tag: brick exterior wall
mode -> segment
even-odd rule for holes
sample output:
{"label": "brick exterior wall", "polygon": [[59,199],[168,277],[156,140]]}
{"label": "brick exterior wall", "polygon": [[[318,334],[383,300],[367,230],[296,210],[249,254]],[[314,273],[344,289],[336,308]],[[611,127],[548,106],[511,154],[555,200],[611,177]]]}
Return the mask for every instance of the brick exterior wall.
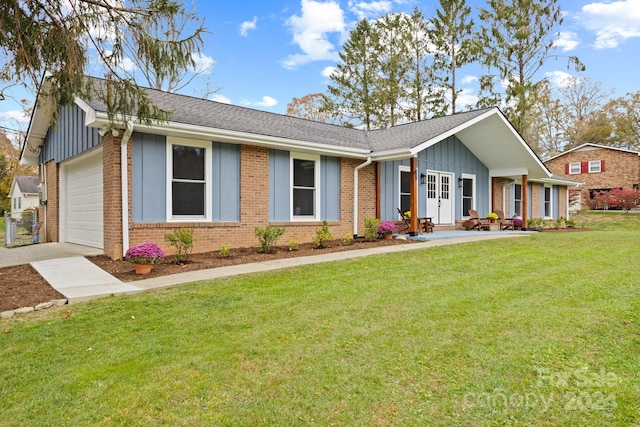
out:
{"label": "brick exterior wall", "polygon": [[[131,197],[131,156],[129,156],[129,246],[148,241],[156,242],[169,256],[175,252],[164,240],[164,235],[180,227],[194,229],[194,253],[220,250],[221,245],[230,245],[234,247],[258,247],[258,241],[254,234],[255,227],[263,228],[268,225],[286,227],[285,234],[278,240],[278,245],[287,245],[291,239],[301,243],[311,242],[315,236],[315,230],[322,226],[322,222],[269,222],[269,149],[243,145],[240,149],[240,222],[133,223],[131,213],[132,202]],[[117,236],[122,227],[118,220],[121,218],[120,203],[108,204],[107,197],[115,197],[114,191],[120,192],[119,142],[114,141],[109,150],[105,149],[109,157],[105,153],[105,254],[114,259],[122,258],[121,246],[110,237],[107,245],[107,219],[110,224],[109,236]],[[353,169],[363,161],[343,158],[341,162],[340,207],[340,220],[329,222],[330,230],[336,240],[353,233]],[[373,164],[359,170],[359,201],[358,234],[364,234],[364,218],[376,216],[376,168]],[[110,160],[115,156],[117,150],[118,165]],[[108,191],[106,180],[107,175],[111,181]],[[107,166],[111,168],[113,172],[106,172]]]}
{"label": "brick exterior wall", "polygon": [[[637,153],[633,153],[607,148],[596,148],[598,149],[580,150],[570,152],[545,162],[546,166],[554,174],[583,184],[577,188],[581,193],[582,200],[588,200],[590,189],[606,189],[621,188],[630,189],[640,184],[640,157]],[[574,162],[588,162],[594,160],[604,160],[604,172],[571,174],[566,173],[566,164]]]}
{"label": "brick exterior wall", "polygon": [[47,201],[46,205],[40,207],[39,218],[44,221],[44,233],[41,229],[41,243],[52,242],[59,242],[59,165],[54,161],[50,161],[45,164],[45,173],[44,180],[46,187]]}

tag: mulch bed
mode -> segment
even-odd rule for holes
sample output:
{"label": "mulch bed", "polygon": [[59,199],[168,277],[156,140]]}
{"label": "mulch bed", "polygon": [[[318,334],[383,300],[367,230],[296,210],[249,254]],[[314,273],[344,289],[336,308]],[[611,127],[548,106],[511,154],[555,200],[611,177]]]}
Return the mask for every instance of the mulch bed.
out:
{"label": "mulch bed", "polygon": [[[259,253],[256,247],[242,248],[231,248],[229,256],[225,257],[221,256],[219,252],[192,254],[186,263],[178,265],[173,263],[173,256],[167,257],[164,263],[157,264],[149,274],[143,275],[136,274],[133,265],[123,260],[112,260],[105,256],[86,257],[92,262],[122,281],[127,282],[183,272],[278,259],[322,254],[383,246],[415,243],[415,241],[394,239],[390,240],[381,239],[373,242],[357,239],[351,245],[346,245],[340,240],[329,241],[326,248],[317,249],[311,244],[299,244],[298,250],[292,251],[286,246],[279,246],[271,254]],[[40,303],[65,298],[50,286],[29,264],[12,267],[0,268],[0,312],[16,309],[22,307],[32,307]]]}

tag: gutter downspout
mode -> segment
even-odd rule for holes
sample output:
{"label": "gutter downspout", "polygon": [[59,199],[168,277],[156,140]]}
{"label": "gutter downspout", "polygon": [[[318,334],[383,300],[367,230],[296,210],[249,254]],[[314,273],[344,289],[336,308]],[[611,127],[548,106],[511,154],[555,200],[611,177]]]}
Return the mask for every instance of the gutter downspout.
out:
{"label": "gutter downspout", "polygon": [[365,162],[357,166],[354,170],[354,189],[353,212],[353,236],[357,238],[358,232],[358,176],[359,170],[373,163],[370,155]]}
{"label": "gutter downspout", "polygon": [[133,125],[132,121],[127,121],[125,131],[121,140],[121,172],[122,222],[122,256],[124,257],[129,247],[129,234],[128,213],[129,209],[128,198],[128,153],[127,146],[133,131]]}

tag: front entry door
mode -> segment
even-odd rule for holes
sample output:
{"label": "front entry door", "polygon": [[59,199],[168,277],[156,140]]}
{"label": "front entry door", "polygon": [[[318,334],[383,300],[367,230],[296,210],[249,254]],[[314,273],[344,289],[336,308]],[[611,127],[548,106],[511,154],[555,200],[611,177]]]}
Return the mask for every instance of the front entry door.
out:
{"label": "front entry door", "polygon": [[434,224],[453,224],[453,203],[454,199],[453,192],[453,174],[444,172],[427,171],[427,216],[432,217]]}

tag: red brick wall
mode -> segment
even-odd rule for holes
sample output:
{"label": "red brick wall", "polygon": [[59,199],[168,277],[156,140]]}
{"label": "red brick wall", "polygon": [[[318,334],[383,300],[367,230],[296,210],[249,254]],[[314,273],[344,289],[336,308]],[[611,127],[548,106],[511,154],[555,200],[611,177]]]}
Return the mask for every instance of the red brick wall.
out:
{"label": "red brick wall", "polygon": [[121,258],[123,252],[122,229],[122,218],[121,177],[120,156],[121,151],[120,147],[122,136],[114,137],[108,132],[103,138],[103,189],[104,253],[114,259]]}
{"label": "red brick wall", "polygon": [[41,207],[39,218],[44,221],[44,233],[41,232],[41,242],[59,242],[59,165],[54,161],[50,161],[45,164],[46,174],[44,178],[45,179],[47,198],[47,204]]}
{"label": "red brick wall", "polygon": [[[640,158],[637,154],[613,149],[597,148],[599,149],[574,151],[545,162],[546,165],[553,174],[565,177],[584,184],[577,188],[582,194],[582,200],[589,200],[589,189],[628,188],[632,188],[640,183]],[[593,160],[604,160],[604,172],[596,173],[592,173],[570,174],[566,173],[566,164],[574,162],[587,162]]]}

